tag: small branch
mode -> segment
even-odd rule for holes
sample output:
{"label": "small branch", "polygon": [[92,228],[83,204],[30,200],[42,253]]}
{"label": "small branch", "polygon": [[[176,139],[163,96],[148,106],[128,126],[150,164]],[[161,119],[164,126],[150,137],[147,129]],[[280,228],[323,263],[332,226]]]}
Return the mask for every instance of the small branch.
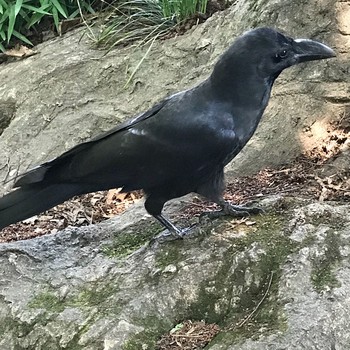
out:
{"label": "small branch", "polygon": [[5,168],[6,167],[7,169],[6,174],[3,180],[3,183],[6,184],[6,182],[9,176],[11,170],[10,165],[10,161],[9,156],[7,156],[6,163],[2,168],[1,166],[1,170]]}
{"label": "small branch", "polygon": [[203,335],[187,335],[181,334],[183,335],[179,334],[171,334],[171,337],[177,337],[192,338],[202,338],[205,336]]}
{"label": "small branch", "polygon": [[271,273],[268,285],[266,290],[262,298],[252,312],[240,322],[235,326],[239,328],[241,327],[245,324],[252,318],[259,308],[266,298],[270,290],[273,278],[274,273],[272,270]]}
{"label": "small branch", "polygon": [[87,22],[84,16],[81,6],[80,1],[78,0],[77,2],[79,9],[80,15],[84,25],[86,26],[90,33],[91,37],[92,40],[96,41],[96,38],[90,26]]}

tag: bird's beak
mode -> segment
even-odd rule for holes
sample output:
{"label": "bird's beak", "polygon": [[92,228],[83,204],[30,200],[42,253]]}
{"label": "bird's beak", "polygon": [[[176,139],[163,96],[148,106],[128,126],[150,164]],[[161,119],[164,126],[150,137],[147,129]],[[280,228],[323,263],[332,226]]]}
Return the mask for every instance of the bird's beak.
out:
{"label": "bird's beak", "polygon": [[331,58],[336,56],[335,52],[327,46],[319,42],[307,39],[295,39],[293,45],[295,53],[295,57],[297,61],[297,63],[315,60],[326,59]]}

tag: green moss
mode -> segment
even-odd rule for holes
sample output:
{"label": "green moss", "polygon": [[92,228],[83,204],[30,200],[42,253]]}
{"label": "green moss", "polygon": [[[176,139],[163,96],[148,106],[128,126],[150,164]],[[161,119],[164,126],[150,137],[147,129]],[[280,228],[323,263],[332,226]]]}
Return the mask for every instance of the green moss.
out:
{"label": "green moss", "polygon": [[152,350],[156,349],[156,344],[161,335],[167,331],[172,326],[164,320],[158,319],[156,315],[150,316],[142,320],[135,320],[135,323],[147,328],[145,330],[138,333],[133,336],[122,346],[122,350]]}
{"label": "green moss", "polygon": [[61,312],[64,310],[65,306],[64,302],[58,298],[58,296],[54,294],[54,293],[47,290],[47,291],[41,293],[37,295],[29,302],[28,306],[31,308],[37,308],[44,309],[50,312],[57,313]]}
{"label": "green moss", "polygon": [[1,333],[2,334],[6,334],[8,330],[14,330],[14,335],[15,333],[17,337],[24,337],[28,335],[33,329],[34,328],[34,324],[30,324],[26,322],[22,322],[18,320],[10,318],[7,318],[4,322],[4,324],[0,327]]}
{"label": "green moss", "polygon": [[122,346],[122,350],[138,350],[142,349],[147,350],[151,350],[155,349],[156,344],[158,336],[158,332],[147,331],[143,331],[139,333],[138,333],[132,337]]}
{"label": "green moss", "polygon": [[327,209],[327,208],[322,211],[323,212],[315,213],[308,218],[311,224],[318,226],[323,225],[330,226],[334,229],[341,229],[348,223],[347,218],[343,218],[339,215],[335,217],[333,211]]}
{"label": "green moss", "polygon": [[[84,333],[88,331],[92,324],[96,323],[97,319],[101,318],[107,315],[119,315],[120,311],[123,306],[121,302],[115,303],[113,297],[120,288],[114,281],[105,281],[91,283],[87,288],[87,286],[66,297],[61,300],[52,291],[50,286],[45,291],[36,295],[28,305],[31,308],[37,308],[45,310],[38,320],[35,321],[35,325],[39,323],[44,325],[57,314],[70,307],[79,309],[83,311],[86,310],[90,316],[86,321],[83,327],[79,327],[71,325],[70,327],[75,327],[74,331],[75,335],[66,348],[70,350],[79,350],[85,348],[78,343]],[[28,325],[25,323],[21,323],[16,326],[16,334],[21,334],[26,335],[33,329],[33,325]],[[91,314],[90,308],[97,311]],[[25,333],[25,327],[29,330]]]}
{"label": "green moss", "polygon": [[86,347],[79,344],[78,342],[81,336],[81,334],[79,333],[69,342],[65,348],[65,349],[70,350],[81,350],[85,348],[87,348]]}
{"label": "green moss", "polygon": [[227,250],[225,258],[222,262],[222,265],[214,279],[209,281],[205,281],[200,287],[197,300],[190,305],[183,318],[185,319],[200,320],[204,319],[207,323],[216,323],[220,324],[223,319],[227,316],[227,312],[232,296],[231,292],[227,289],[228,279],[232,278],[232,274],[230,274],[230,269],[232,265],[233,250],[232,248]]}
{"label": "green moss", "polygon": [[[200,320],[204,318],[207,322],[218,324],[222,327],[231,329],[228,333],[223,332],[219,338],[229,337],[231,342],[240,339],[252,337],[260,328],[266,331],[283,330],[287,327],[283,313],[282,307],[278,302],[278,283],[281,276],[281,268],[289,255],[297,249],[297,244],[292,241],[284,234],[283,225],[283,218],[275,214],[253,217],[256,224],[251,226],[242,225],[233,229],[243,233],[236,237],[230,236],[232,245],[227,251],[215,278],[204,282],[201,286],[197,301],[189,306],[186,318]],[[232,270],[237,255],[248,251],[248,247],[254,244],[261,253],[258,258],[252,258],[248,255],[239,259],[240,263]],[[241,321],[254,310],[263,297],[269,285],[271,273],[273,277],[267,296],[254,314],[251,320],[237,330],[235,325]],[[226,233],[232,226],[227,221],[220,224],[214,231]],[[232,281],[235,281],[235,288],[232,288]],[[253,276],[251,281],[247,276]]]}
{"label": "green moss", "polygon": [[135,225],[129,227],[125,230],[117,233],[113,239],[112,243],[104,245],[102,249],[104,254],[110,257],[114,257],[120,258],[128,255],[132,253],[141,247],[160,232],[164,229],[159,224],[155,222],[151,222],[146,225],[143,223],[139,223]]}
{"label": "green moss", "polygon": [[311,275],[311,279],[314,286],[317,291],[320,292],[324,290],[328,287],[329,288],[339,287],[340,284],[333,272],[334,268],[341,259],[340,248],[341,244],[339,236],[335,231],[329,230],[326,235],[324,243],[325,243],[325,249],[322,255],[315,257],[312,262],[313,263],[313,267]]}
{"label": "green moss", "polygon": [[180,240],[175,240],[164,245],[160,246],[156,253],[155,257],[156,259],[156,267],[160,268],[162,269],[171,264],[177,265],[176,264],[183,259],[183,255],[181,251],[181,250],[184,246],[184,241]]}
{"label": "green moss", "polygon": [[[74,336],[67,344],[65,348],[65,349],[70,350],[80,350],[85,348],[85,346],[80,345],[79,342],[80,339],[83,334],[89,329],[90,325],[89,323],[86,323]],[[90,344],[90,346],[92,345],[96,345],[94,344]],[[97,345],[96,348],[98,348]]]}
{"label": "green moss", "polygon": [[86,308],[95,307],[100,308],[103,310],[111,310],[111,306],[108,300],[111,296],[115,295],[119,288],[115,281],[104,281],[102,282],[95,282],[77,291],[77,293],[61,300],[52,292],[48,290],[35,296],[28,305],[30,308],[41,308],[53,313],[58,313],[63,311],[67,307],[88,307]]}

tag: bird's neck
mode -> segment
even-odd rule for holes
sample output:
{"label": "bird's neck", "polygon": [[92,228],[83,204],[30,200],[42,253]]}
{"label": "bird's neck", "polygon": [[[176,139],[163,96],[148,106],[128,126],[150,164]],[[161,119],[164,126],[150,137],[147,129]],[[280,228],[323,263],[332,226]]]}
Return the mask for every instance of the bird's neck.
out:
{"label": "bird's neck", "polygon": [[233,65],[229,65],[224,61],[221,65],[218,63],[208,81],[215,98],[220,100],[227,105],[234,119],[235,129],[243,146],[249,140],[255,131],[260,121],[264,111],[268,103],[273,83],[276,78],[265,79],[260,76],[254,71],[255,67]]}
{"label": "bird's neck", "polygon": [[253,108],[260,107],[266,108],[268,97],[265,102],[265,97],[269,96],[275,77],[267,79],[260,74],[256,65],[251,64],[244,62],[235,62],[225,55],[230,55],[231,52],[227,51],[216,64],[209,79],[212,90],[212,92],[217,95],[214,97],[226,102],[230,102],[236,106],[241,106]]}

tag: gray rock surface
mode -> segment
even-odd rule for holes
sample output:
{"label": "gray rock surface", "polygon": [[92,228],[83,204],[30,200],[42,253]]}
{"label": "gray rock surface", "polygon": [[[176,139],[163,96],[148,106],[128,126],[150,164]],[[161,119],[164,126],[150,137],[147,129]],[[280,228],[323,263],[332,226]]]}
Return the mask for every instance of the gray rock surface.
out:
{"label": "gray rock surface", "polygon": [[[61,232],[26,241],[0,245],[0,350],[35,349],[92,349],[126,350],[155,349],[156,340],[182,319],[204,320],[219,323],[224,331],[209,345],[208,349],[291,349],[349,349],[350,306],[349,299],[350,272],[350,205],[315,203],[289,198],[273,198],[264,199],[261,204],[267,211],[266,215],[253,218],[255,225],[236,224],[235,220],[227,219],[213,222],[211,226],[201,225],[202,234],[186,240],[141,246],[160,229],[151,218],[143,215],[142,203],[123,215],[101,225],[82,228],[69,228]],[[239,328],[239,324],[254,310],[253,317]]]}
{"label": "gray rock surface", "polygon": [[259,130],[251,143],[228,168],[230,174],[249,173],[267,165],[284,163],[305,149],[311,149],[327,135],[326,129],[329,122],[349,114],[349,68],[349,1],[321,0],[273,0],[238,0],[230,9],[216,14],[206,22],[194,28],[183,36],[156,43],[128,87],[124,88],[126,81],[148,48],[125,47],[111,52],[107,55],[92,48],[86,37],[81,38],[82,32],[71,33],[44,43],[37,47],[38,54],[21,61],[0,65],[0,132],[4,129],[0,139],[0,180],[58,155],[65,150],[109,128],[124,119],[143,111],[167,95],[192,86],[207,77],[216,59],[239,34],[252,27],[266,25],[278,27],[295,37],[307,37],[325,41],[338,52],[338,59],[294,67],[281,75],[275,87],[269,108]]}
{"label": "gray rock surface", "polygon": [[[294,198],[269,198],[260,203],[268,210],[264,216],[252,218],[256,223],[250,226],[227,219],[200,226],[202,234],[190,239],[157,245],[145,244],[161,229],[145,212],[141,202],[123,215],[102,224],[80,228],[68,228],[64,231],[30,240],[0,245],[0,350],[34,349],[141,350],[154,349],[158,338],[184,318],[219,323],[223,330],[207,348],[211,350],[293,350],[297,349],[346,350],[350,348],[349,329],[350,324],[349,295],[350,286],[349,203],[314,203]],[[350,2],[329,0],[238,0],[234,6],[180,37],[156,43],[129,87],[124,89],[126,80],[145,52],[145,48],[124,48],[106,55],[90,48],[89,43],[76,32],[38,45],[38,54],[22,61],[0,66],[0,179],[48,159],[106,129],[123,119],[146,109],[165,95],[193,85],[207,76],[214,62],[235,36],[249,28],[261,25],[277,26],[292,35],[324,40],[338,51],[337,60],[295,67],[282,75],[276,85],[270,105],[259,130],[250,144],[229,167],[230,174],[252,172],[264,166],[284,162],[321,141],[330,122],[349,116],[349,96]],[[173,205],[169,209],[175,216],[179,209]]]}

